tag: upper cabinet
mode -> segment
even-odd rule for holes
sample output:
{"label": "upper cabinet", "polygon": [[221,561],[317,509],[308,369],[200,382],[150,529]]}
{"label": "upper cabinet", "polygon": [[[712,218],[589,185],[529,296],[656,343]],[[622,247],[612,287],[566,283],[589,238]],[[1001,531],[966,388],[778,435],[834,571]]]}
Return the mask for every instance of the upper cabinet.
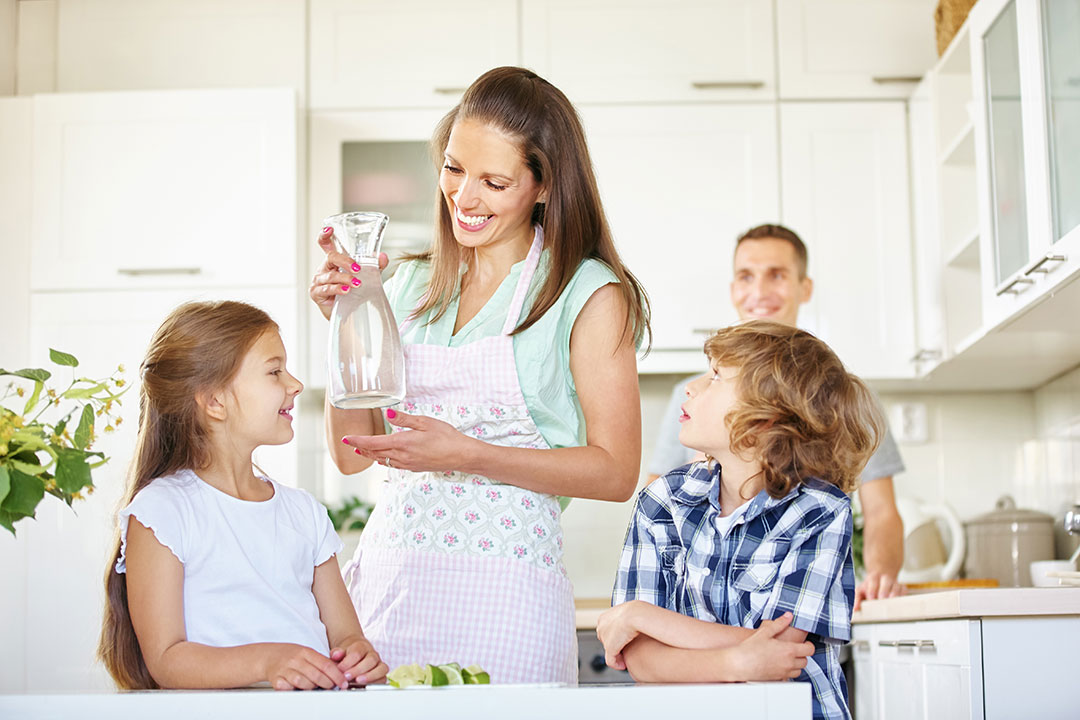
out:
{"label": "upper cabinet", "polygon": [[903,378],[913,376],[914,331],[905,103],[895,101],[858,103],[780,103],[782,222],[800,235],[808,247],[810,277],[815,281],[812,298],[800,315],[801,324],[829,343],[853,372],[865,378]]}
{"label": "upper cabinet", "polygon": [[772,3],[759,0],[672,0],[660,3],[655,0],[522,0],[522,62],[560,88],[575,102],[737,101],[776,98]]}
{"label": "upper cabinet", "polygon": [[933,15],[937,0],[777,0],[777,31],[779,64],[780,98],[787,99],[906,98],[936,59]]}
{"label": "upper cabinet", "polygon": [[31,289],[36,291],[268,285],[295,285],[297,278],[297,137],[295,95],[292,89],[258,89],[40,95],[34,99]]}
{"label": "upper cabinet", "polygon": [[309,31],[310,75],[310,105],[313,109],[451,107],[470,83],[485,71],[498,66],[519,64],[518,39],[518,2],[466,0],[450,3],[434,0],[311,0]]}

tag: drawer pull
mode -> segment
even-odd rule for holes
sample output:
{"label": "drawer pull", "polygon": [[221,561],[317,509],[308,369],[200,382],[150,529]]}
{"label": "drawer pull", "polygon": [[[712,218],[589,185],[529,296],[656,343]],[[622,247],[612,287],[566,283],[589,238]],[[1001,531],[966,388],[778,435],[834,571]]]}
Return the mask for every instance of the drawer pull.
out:
{"label": "drawer pull", "polygon": [[1051,269],[1044,268],[1043,265],[1049,262],[1060,263],[1066,261],[1068,258],[1064,255],[1049,253],[1035,263],[1024,271],[1025,276],[1035,273],[1040,273],[1045,274],[1050,273]]}
{"label": "drawer pull", "polygon": [[897,647],[900,641],[886,640],[882,640],[878,643],[880,647]]}
{"label": "drawer pull", "polygon": [[700,90],[719,89],[759,89],[765,86],[765,81],[697,81],[691,83],[692,88]]}
{"label": "drawer pull", "polygon": [[1018,276],[1005,286],[997,291],[995,295],[1000,296],[1006,294],[1011,294],[1018,295],[1035,283],[1030,277]]}
{"label": "drawer pull", "polygon": [[202,269],[198,267],[177,267],[169,268],[120,268],[117,270],[118,274],[130,276],[150,276],[173,275],[196,275],[201,274]]}
{"label": "drawer pull", "polygon": [[717,328],[695,328],[691,330],[692,334],[697,335],[706,335],[710,336],[717,332]]}
{"label": "drawer pull", "polygon": [[882,85],[889,84],[896,84],[917,83],[922,80],[922,76],[873,76],[872,81],[876,84]]}
{"label": "drawer pull", "polygon": [[459,95],[465,92],[466,88],[462,87],[451,87],[448,86],[444,87],[437,87],[433,88],[434,92],[441,95]]}
{"label": "drawer pull", "polygon": [[871,648],[871,643],[867,640],[858,640],[853,643],[855,651],[869,651]]}

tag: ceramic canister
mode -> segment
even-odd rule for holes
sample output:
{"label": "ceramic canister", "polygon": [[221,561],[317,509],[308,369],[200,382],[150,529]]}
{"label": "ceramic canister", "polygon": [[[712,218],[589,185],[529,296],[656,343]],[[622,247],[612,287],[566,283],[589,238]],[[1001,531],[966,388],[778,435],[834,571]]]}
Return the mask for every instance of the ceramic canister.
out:
{"label": "ceramic canister", "polygon": [[992,578],[998,580],[1000,587],[1031,587],[1030,562],[1038,560],[1048,560],[1054,558],[1053,517],[1045,513],[1017,508],[1012,496],[1005,496],[998,500],[995,510],[964,523],[967,542],[967,553],[964,565],[964,573],[967,578]]}

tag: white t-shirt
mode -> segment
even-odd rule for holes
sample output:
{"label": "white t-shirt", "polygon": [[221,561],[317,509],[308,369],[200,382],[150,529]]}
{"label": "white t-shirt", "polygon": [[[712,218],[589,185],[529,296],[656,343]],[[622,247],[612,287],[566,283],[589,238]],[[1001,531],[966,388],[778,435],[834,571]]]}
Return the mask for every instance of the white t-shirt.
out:
{"label": "white t-shirt", "polygon": [[284,486],[263,477],[275,489],[272,499],[260,502],[240,500],[211,486],[189,470],[185,470],[152,480],[119,515],[122,544],[115,571],[125,573],[126,536],[130,516],[153,531],[157,540],[172,551],[184,566],[183,606],[187,640],[216,647],[227,647],[260,642],[296,643],[329,655],[328,637],[312,591],[314,569],[343,548],[324,507],[305,491]]}

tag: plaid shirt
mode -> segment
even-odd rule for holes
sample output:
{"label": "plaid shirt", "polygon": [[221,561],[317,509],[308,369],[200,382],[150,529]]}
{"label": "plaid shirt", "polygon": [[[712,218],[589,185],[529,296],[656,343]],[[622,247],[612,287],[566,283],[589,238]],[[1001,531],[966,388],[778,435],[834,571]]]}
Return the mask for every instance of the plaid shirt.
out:
{"label": "plaid shirt", "polygon": [[613,606],[636,598],[697,619],[756,629],[763,619],[774,619],[789,611],[793,614],[792,627],[806,631],[816,650],[798,680],[812,683],[814,718],[849,718],[846,683],[839,663],[839,647],[850,639],[855,586],[851,552],[852,517],[849,497],[836,487],[816,479],[807,480],[781,499],[772,499],[764,490],[752,499],[744,513],[724,535],[718,528],[720,469],[701,462],[681,467],[656,480],[640,493],[628,530],[612,599]]}

